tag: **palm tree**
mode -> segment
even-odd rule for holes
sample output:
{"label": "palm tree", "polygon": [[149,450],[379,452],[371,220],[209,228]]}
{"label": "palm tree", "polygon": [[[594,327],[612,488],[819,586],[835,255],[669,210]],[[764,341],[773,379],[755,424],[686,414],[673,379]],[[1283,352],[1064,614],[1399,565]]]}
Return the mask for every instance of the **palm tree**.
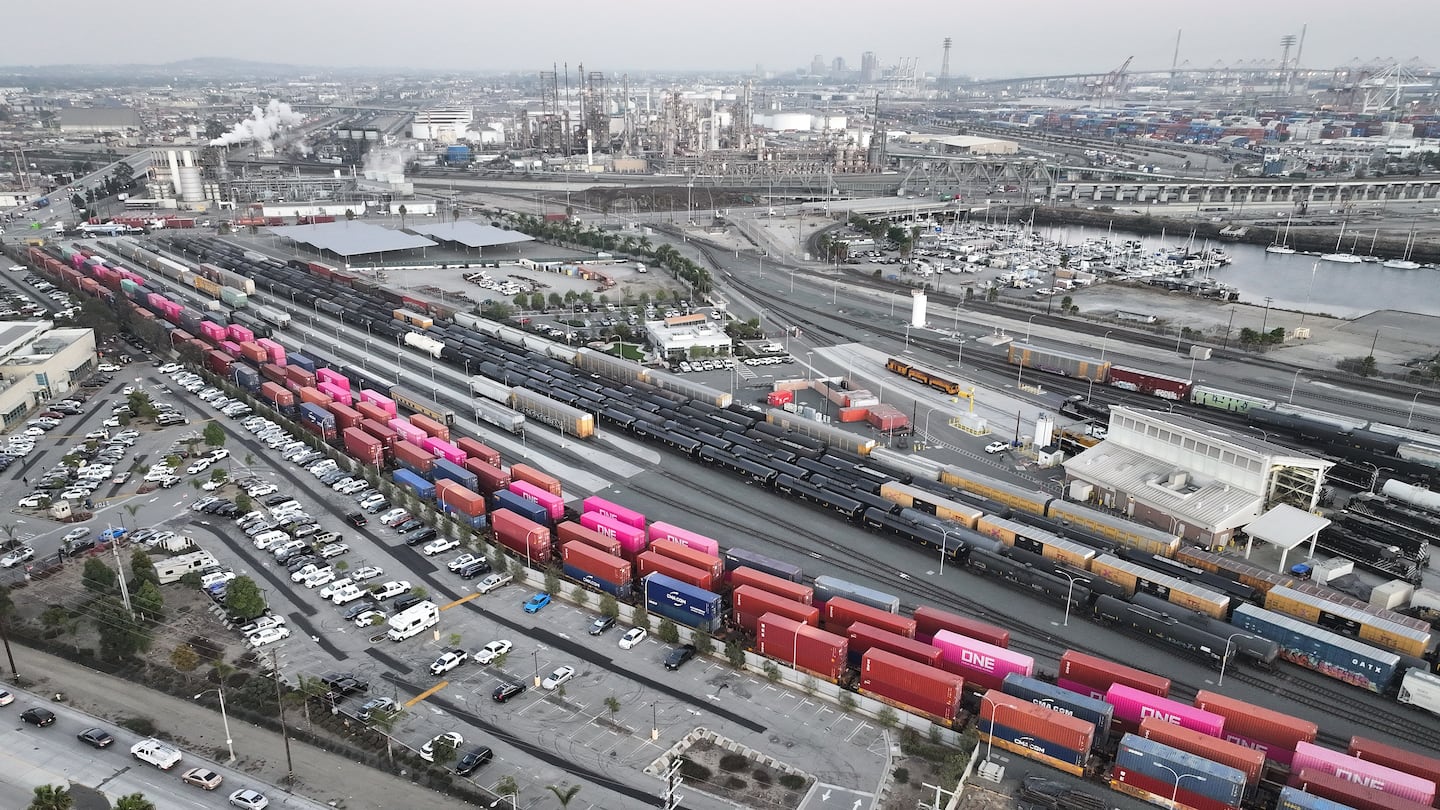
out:
{"label": "palm tree", "polygon": [[401,219],[402,226],[402,230],[404,230],[406,226],[406,217],[408,210],[404,204],[401,204],[398,208],[398,213]]}
{"label": "palm tree", "polygon": [[140,793],[133,793],[119,798],[116,802],[114,810],[157,810],[156,805]]}
{"label": "palm tree", "polygon": [[68,787],[60,787],[49,785],[42,785],[34,788],[34,796],[28,810],[73,810],[74,804],[74,799]]}
{"label": "palm tree", "polygon": [[576,785],[562,786],[548,785],[547,790],[551,791],[560,803],[561,808],[567,808],[569,804],[582,788],[582,785]]}

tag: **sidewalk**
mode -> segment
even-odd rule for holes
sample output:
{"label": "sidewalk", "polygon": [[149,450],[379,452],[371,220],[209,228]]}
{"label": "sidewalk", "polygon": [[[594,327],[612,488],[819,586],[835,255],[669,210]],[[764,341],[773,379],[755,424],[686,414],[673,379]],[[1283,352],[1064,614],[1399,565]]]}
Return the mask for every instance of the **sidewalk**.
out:
{"label": "sidewalk", "polygon": [[[198,703],[181,700],[139,686],[122,683],[109,676],[12,642],[11,647],[20,675],[26,680],[27,687],[38,693],[64,692],[67,704],[110,722],[125,717],[146,717],[182,743],[182,747],[212,749],[224,747],[224,734],[218,713]],[[296,778],[293,792],[335,808],[416,808],[456,801],[399,778],[312,747],[292,738],[290,743]],[[237,759],[233,767],[279,787],[287,773],[282,736],[229,718]],[[287,723],[304,724],[299,710],[288,710]]]}

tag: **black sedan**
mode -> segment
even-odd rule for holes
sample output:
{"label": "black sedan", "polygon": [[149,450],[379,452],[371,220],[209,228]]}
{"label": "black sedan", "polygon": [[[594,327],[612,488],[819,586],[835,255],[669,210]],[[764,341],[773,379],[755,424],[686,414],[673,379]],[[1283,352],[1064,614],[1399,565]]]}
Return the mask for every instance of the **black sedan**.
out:
{"label": "black sedan", "polygon": [[77,739],[95,748],[100,749],[106,748],[114,742],[113,736],[102,728],[89,728],[77,735]]}
{"label": "black sedan", "polygon": [[511,698],[520,694],[526,691],[526,685],[522,682],[505,682],[496,687],[492,694],[492,699],[498,703],[505,703]]}
{"label": "black sedan", "polygon": [[368,522],[367,516],[360,512],[355,512],[347,515],[346,519],[352,526],[359,527],[365,526]]}
{"label": "black sedan", "polygon": [[36,707],[23,711],[20,716],[23,722],[39,727],[43,727],[51,725],[57,720],[56,715],[51,711],[44,708]]}

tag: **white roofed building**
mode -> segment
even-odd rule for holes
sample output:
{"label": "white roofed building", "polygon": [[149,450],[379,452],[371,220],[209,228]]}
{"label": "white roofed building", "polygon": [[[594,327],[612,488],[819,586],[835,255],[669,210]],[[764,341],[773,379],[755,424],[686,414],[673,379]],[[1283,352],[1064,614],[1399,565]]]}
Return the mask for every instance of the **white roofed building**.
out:
{"label": "white roofed building", "polygon": [[417,140],[436,141],[442,143],[454,143],[463,139],[473,123],[474,113],[472,109],[465,107],[438,107],[422,110],[416,113],[411,126],[411,136]]}

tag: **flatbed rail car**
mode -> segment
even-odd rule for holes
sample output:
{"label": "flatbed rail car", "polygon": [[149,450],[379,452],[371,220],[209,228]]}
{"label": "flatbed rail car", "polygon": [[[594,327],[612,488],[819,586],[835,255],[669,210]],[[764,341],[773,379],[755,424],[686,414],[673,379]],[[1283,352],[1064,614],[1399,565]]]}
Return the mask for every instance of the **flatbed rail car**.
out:
{"label": "flatbed rail car", "polygon": [[937,372],[931,371],[912,364],[907,361],[891,357],[886,364],[886,368],[892,372],[947,394],[958,394],[961,390],[961,384]]}
{"label": "flatbed rail car", "polygon": [[388,389],[388,396],[400,406],[433,419],[447,426],[453,426],[455,418],[454,410],[422,397],[403,387],[396,385]]}
{"label": "flatbed rail car", "polygon": [[1107,383],[1109,375],[1110,363],[1090,357],[1052,349],[1044,349],[1027,343],[1011,343],[1008,348],[1007,360],[1011,364],[1059,375],[1092,380],[1098,383]]}

